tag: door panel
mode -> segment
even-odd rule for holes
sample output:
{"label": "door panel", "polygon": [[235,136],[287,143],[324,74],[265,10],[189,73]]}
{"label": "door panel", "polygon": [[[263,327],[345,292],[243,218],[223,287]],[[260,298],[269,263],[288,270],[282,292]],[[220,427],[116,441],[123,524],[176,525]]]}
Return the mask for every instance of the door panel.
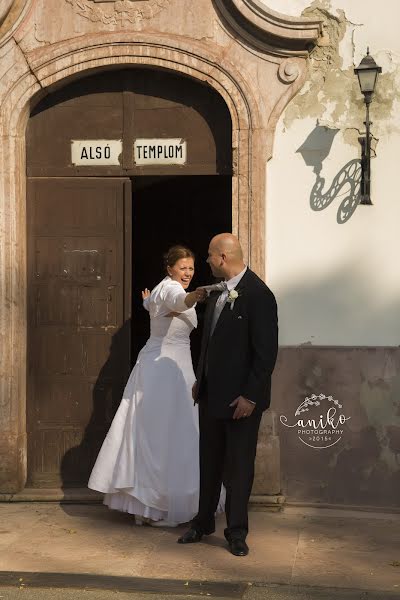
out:
{"label": "door panel", "polygon": [[28,485],[41,487],[66,486],[85,486],[94,461],[119,402],[130,367],[130,324],[131,222],[130,218],[131,196],[130,180],[125,179],[76,178],[72,179],[31,179],[28,183],[28,356],[28,402],[27,419],[28,441]]}
{"label": "door panel", "polygon": [[[220,95],[209,86],[167,71],[142,68],[132,68],[99,73],[77,80],[62,88],[50,93],[38,103],[32,112],[27,129],[27,167],[29,176],[98,176],[179,175],[211,175],[232,173],[232,122],[228,107]],[[183,138],[187,143],[187,163],[183,165],[134,165],[134,141],[139,138]],[[100,139],[123,140],[123,150],[120,165],[103,165],[89,164],[78,167],[71,162],[71,140],[96,140]],[[69,216],[77,214],[65,208]]]}

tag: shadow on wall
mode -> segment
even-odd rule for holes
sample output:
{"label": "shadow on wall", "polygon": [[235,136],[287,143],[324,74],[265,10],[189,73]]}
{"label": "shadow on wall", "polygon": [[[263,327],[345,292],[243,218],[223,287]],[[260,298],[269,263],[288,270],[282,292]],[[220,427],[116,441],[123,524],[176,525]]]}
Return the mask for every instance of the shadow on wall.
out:
{"label": "shadow on wall", "polygon": [[92,394],[92,408],[86,407],[90,412],[90,416],[84,430],[82,438],[78,430],[79,444],[70,447],[65,452],[61,460],[60,473],[65,499],[68,500],[68,489],[73,488],[85,488],[95,461],[119,405],[130,370],[130,366],[126,356],[129,345],[131,326],[131,320],[127,320],[116,332],[112,338],[109,355],[93,385]]}
{"label": "shadow on wall", "polygon": [[328,207],[336,198],[345,196],[340,205],[337,212],[337,224],[343,224],[348,221],[355,211],[360,201],[361,196],[360,192],[361,188],[361,164],[359,159],[353,159],[346,164],[335,176],[329,189],[324,194],[325,179],[317,175],[317,179],[311,191],[310,198],[310,206],[315,211],[320,211]]}
{"label": "shadow on wall", "polygon": [[361,163],[359,159],[353,159],[343,166],[334,178],[327,191],[323,191],[326,181],[321,175],[323,161],[327,158],[330,152],[334,138],[339,130],[317,125],[297,151],[301,155],[307,166],[312,166],[316,176],[316,181],[311,191],[310,198],[310,205],[313,211],[321,211],[328,207],[335,199],[344,197],[337,211],[337,224],[343,224],[348,221],[355,211],[360,201],[361,177]]}

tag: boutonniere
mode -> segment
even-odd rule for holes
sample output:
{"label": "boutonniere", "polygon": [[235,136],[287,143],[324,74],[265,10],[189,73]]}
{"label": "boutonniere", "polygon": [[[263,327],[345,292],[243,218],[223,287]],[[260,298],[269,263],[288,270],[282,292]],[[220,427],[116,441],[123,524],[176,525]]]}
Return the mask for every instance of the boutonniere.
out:
{"label": "boutonniere", "polygon": [[239,297],[240,293],[238,290],[234,289],[232,289],[231,291],[230,289],[228,296],[227,301],[230,305],[230,309],[233,310],[235,301]]}

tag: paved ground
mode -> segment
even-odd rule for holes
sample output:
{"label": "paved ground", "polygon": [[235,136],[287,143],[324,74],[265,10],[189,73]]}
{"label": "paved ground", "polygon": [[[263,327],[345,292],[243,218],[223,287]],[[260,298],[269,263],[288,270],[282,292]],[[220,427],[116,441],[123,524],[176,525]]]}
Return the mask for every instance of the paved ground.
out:
{"label": "paved ground", "polygon": [[[168,593],[128,592],[111,591],[107,590],[99,591],[68,589],[58,589],[54,588],[48,589],[38,588],[32,589],[13,587],[15,588],[0,588],[0,598],[6,600],[55,600],[75,600],[82,597],[86,600],[109,600],[117,597],[123,600],[172,600],[195,599],[199,596],[187,595],[172,595]],[[367,592],[351,590],[341,590],[329,588],[302,588],[276,585],[276,586],[249,587],[243,596],[243,600],[397,600],[398,596],[394,596],[391,592]],[[225,596],[221,600],[230,598]]]}
{"label": "paved ground", "polygon": [[[234,557],[227,550],[223,535],[224,519],[219,517],[217,533],[198,544],[187,546],[177,545],[176,540],[182,529],[164,529],[136,526],[129,515],[113,512],[100,505],[61,505],[54,503],[0,503],[0,598],[76,598],[82,594],[67,589],[56,593],[55,588],[67,588],[86,589],[85,598],[104,598],[97,592],[91,592],[94,586],[107,591],[109,598],[119,591],[138,600],[146,593],[146,599],[151,600],[151,593],[159,600],[167,593],[170,599],[174,596],[206,595],[254,600],[329,600],[377,600],[400,597],[400,515],[354,512],[324,509],[303,509],[287,508],[281,513],[252,512],[250,516],[251,532],[248,539],[251,551],[248,557]],[[96,576],[90,579],[72,580],[81,574]],[[48,596],[41,588],[53,588],[53,596]],[[47,574],[47,582],[40,581],[38,574]],[[99,576],[106,576],[102,585]],[[29,589],[29,595],[21,595]],[[62,575],[65,583],[59,582]]]}

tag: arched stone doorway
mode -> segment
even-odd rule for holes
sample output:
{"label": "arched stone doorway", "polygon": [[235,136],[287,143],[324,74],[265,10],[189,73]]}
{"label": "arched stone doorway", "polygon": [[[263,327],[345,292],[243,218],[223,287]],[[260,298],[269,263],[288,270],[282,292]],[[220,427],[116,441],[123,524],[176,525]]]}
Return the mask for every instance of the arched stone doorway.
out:
{"label": "arched stone doorway", "polygon": [[[232,229],[231,199],[232,191],[232,122],[225,102],[211,87],[170,72],[143,68],[107,71],[77,80],[41,100],[31,113],[26,134],[27,169],[28,277],[27,487],[55,488],[85,487],[93,464],[121,397],[123,388],[138,352],[148,336],[148,317],[141,305],[141,290],[155,285],[163,276],[162,256],[167,247],[181,242],[192,248],[198,257],[194,284],[209,282],[210,274],[205,261],[209,239],[218,232]],[[196,337],[193,346],[195,363],[197,346]]]}
{"label": "arched stone doorway", "polygon": [[[320,33],[320,22],[278,15],[260,3],[237,0],[234,4],[219,0],[202,5],[201,33],[196,19],[188,21],[173,1],[160,15],[161,22],[151,18],[120,30],[111,25],[91,22],[72,12],[68,2],[59,7],[64,28],[53,27],[47,10],[41,10],[30,0],[22,0],[17,4],[24,7],[20,16],[7,25],[0,41],[4,57],[0,93],[0,131],[3,151],[0,156],[0,189],[2,201],[0,208],[0,257],[1,261],[0,314],[2,345],[0,360],[0,457],[0,492],[7,495],[21,492],[26,482],[26,390],[27,286],[25,130],[32,106],[49,91],[63,86],[67,78],[79,78],[103,68],[143,66],[174,71],[208,84],[218,92],[228,107],[232,123],[232,230],[239,235],[249,265],[263,277],[265,270],[265,163],[271,157],[275,125],[284,107],[298,91],[306,79],[308,50]],[[257,486],[257,495],[279,492],[279,473],[272,486],[268,462],[261,457],[265,485]],[[199,2],[193,2],[193,14],[199,11]],[[269,420],[264,428],[267,435],[272,431]],[[274,469],[278,474],[279,464],[275,463]],[[40,29],[40,37],[34,34]]]}
{"label": "arched stone doorway", "polygon": [[[82,53],[82,46],[76,43],[74,65],[64,69],[63,57],[68,49],[68,63],[71,59],[70,49],[62,45],[49,49],[51,54],[41,53],[36,66],[42,71],[41,76],[43,88],[59,88],[67,77],[79,78],[101,68],[121,64],[126,67],[134,65],[173,70],[200,82],[207,82],[223,99],[228,107],[232,124],[232,189],[231,200],[232,230],[240,237],[248,263],[259,273],[263,274],[263,247],[254,241],[261,238],[264,220],[262,203],[255,200],[263,191],[263,176],[262,163],[251,149],[265,133],[260,126],[258,110],[250,92],[237,72],[234,77],[217,63],[217,57],[210,56],[205,60],[199,55],[193,56],[193,49],[182,48],[162,47],[158,44],[149,52],[149,44],[104,45],[101,39],[101,43],[92,45],[90,62]],[[18,246],[7,246],[3,256],[19,267],[14,276],[18,291],[19,302],[12,304],[12,313],[8,321],[9,329],[5,328],[3,336],[19,337],[19,344],[5,345],[9,353],[3,356],[4,363],[12,364],[15,376],[3,381],[3,385],[9,385],[7,392],[10,407],[19,418],[13,423],[10,435],[4,439],[3,446],[9,448],[8,461],[10,466],[6,468],[2,477],[2,490],[6,493],[20,492],[27,483],[26,383],[27,379],[27,332],[26,307],[28,295],[25,276],[27,246],[23,241],[26,235],[26,189],[25,134],[31,107],[44,95],[31,73],[24,73],[3,107],[3,115],[7,114],[8,124],[3,153],[2,171],[9,174],[3,181],[3,187],[15,216],[9,233],[19,241]],[[250,128],[250,124],[257,126],[254,131]],[[248,92],[245,96],[242,86]],[[255,185],[255,192],[250,184]]]}

